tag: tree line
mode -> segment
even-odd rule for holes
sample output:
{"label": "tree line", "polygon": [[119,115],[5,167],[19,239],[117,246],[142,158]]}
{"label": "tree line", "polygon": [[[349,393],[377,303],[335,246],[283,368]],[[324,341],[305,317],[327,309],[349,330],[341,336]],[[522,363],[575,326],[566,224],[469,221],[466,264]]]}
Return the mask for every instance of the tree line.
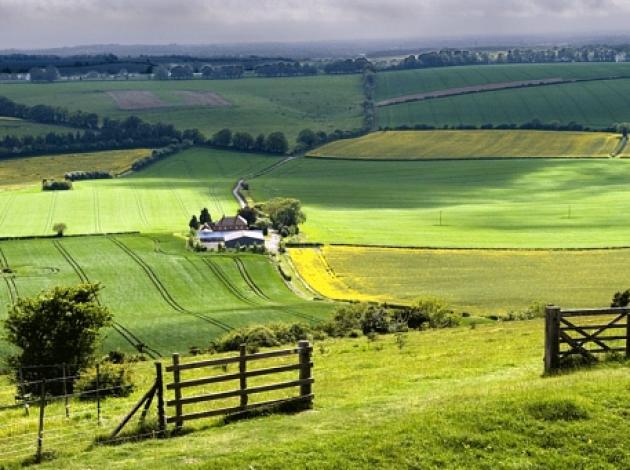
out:
{"label": "tree line", "polygon": [[544,122],[537,118],[520,124],[512,123],[501,123],[497,124],[489,123],[478,125],[464,124],[437,126],[425,124],[407,125],[378,127],[380,131],[397,130],[475,130],[479,129],[484,130],[538,130],[561,131],[586,132],[611,132],[626,133],[630,128],[630,123],[616,123],[606,127],[600,128],[596,128],[585,126],[574,121],[563,123],[558,121]]}
{"label": "tree line", "polygon": [[428,52],[416,55],[410,55],[388,69],[412,69],[470,65],[497,64],[544,63],[598,62],[613,62],[626,60],[626,54],[630,54],[630,46],[624,46],[615,47],[609,46],[584,46],[579,47],[527,48],[515,48],[505,51],[489,51],[446,49]]}

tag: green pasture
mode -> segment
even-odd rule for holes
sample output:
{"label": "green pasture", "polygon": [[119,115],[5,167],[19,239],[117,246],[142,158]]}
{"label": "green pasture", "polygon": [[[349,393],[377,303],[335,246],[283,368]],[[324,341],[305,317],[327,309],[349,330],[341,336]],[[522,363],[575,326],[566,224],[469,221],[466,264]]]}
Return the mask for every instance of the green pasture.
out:
{"label": "green pasture", "polygon": [[377,75],[377,86],[375,96],[377,101],[406,95],[446,89],[488,84],[541,79],[561,78],[566,80],[577,79],[592,79],[614,77],[630,77],[630,63],[575,63],[573,64],[515,64],[480,66],[463,66],[382,72]]}
{"label": "green pasture", "polygon": [[301,236],[311,242],[430,247],[526,247],[533,248],[608,247],[630,246],[630,218],[629,161],[620,159],[584,160],[521,159],[517,160],[396,162],[335,160],[308,158],[289,162],[271,173],[250,182],[251,194],[255,200],[262,201],[274,196],[287,196],[299,198],[303,203],[307,217]]}
{"label": "green pasture", "polygon": [[[238,207],[231,193],[231,189],[238,178],[259,170],[278,161],[278,157],[194,148],[165,159],[140,172],[120,178],[106,180],[76,181],[71,191],[42,192],[39,185],[30,186],[17,190],[0,192],[0,236],[9,237],[52,234],[52,226],[59,221],[68,225],[68,234],[86,234],[131,231],[154,232],[186,232],[191,215],[196,214],[204,207],[208,208],[214,218],[219,218],[223,215],[233,215]],[[76,169],[70,158],[49,167],[57,169],[64,165],[70,170]],[[0,175],[13,164],[17,161],[0,162]],[[37,159],[27,159],[32,163],[37,163]]]}
{"label": "green pasture", "polygon": [[[108,331],[102,349],[106,351],[117,349],[132,351],[139,342],[164,355],[177,351],[187,353],[190,347],[207,347],[210,341],[232,329],[251,323],[317,321],[331,309],[330,304],[305,301],[295,296],[284,284],[277,270],[266,256],[249,254],[227,255],[195,254],[185,249],[185,238],[162,235],[130,235],[110,237],[67,237],[60,239],[17,240],[0,242],[3,264],[8,265],[14,273],[4,274],[0,287],[0,319],[5,316],[13,298],[33,296],[56,285],[73,285],[87,280],[104,284],[100,300],[110,308],[118,327]],[[7,353],[6,345],[2,344],[0,351]],[[259,289],[260,294],[252,288],[252,283]],[[121,334],[120,328],[124,328],[127,334]]]}
{"label": "green pasture", "polygon": [[379,127],[425,124],[440,127],[447,125],[473,125],[480,126],[487,123],[498,124],[520,124],[536,119],[549,123],[555,121],[564,124],[574,121],[586,126],[597,127],[605,127],[630,120],[630,79],[621,79],[551,85],[477,93],[400,104],[378,108],[377,114]]}
{"label": "green pasture", "polygon": [[308,156],[332,158],[345,158],[361,160],[412,160],[435,159],[498,158],[608,158],[620,147],[621,135],[608,133],[526,131],[480,130],[466,131],[441,131],[392,131],[376,132],[357,138],[334,141],[310,152]]}
{"label": "green pasture", "polygon": [[484,315],[523,311],[534,302],[580,308],[609,305],[614,293],[630,288],[630,275],[625,268],[630,262],[630,250],[540,251],[520,250],[442,250],[392,249],[365,247],[326,246],[321,251],[334,276],[350,289],[382,301],[397,302],[409,302],[419,297],[430,296],[444,299],[461,311]]}
{"label": "green pasture", "polygon": [[36,123],[19,119],[4,117],[0,116],[0,140],[6,136],[12,136],[21,137],[27,135],[31,135],[38,136],[47,134],[51,132],[60,133],[76,132],[76,129],[60,126]]}
{"label": "green pasture", "polygon": [[[363,99],[359,75],[284,78],[225,80],[95,82],[88,81],[46,84],[8,84],[2,87],[0,94],[21,103],[29,105],[46,104],[117,118],[136,115],[150,122],[163,122],[170,123],[181,129],[198,128],[208,137],[219,129],[228,127],[236,131],[246,131],[253,134],[283,131],[292,143],[300,130],[308,128],[330,132],[336,129],[351,129],[361,127],[362,123],[361,103]],[[127,90],[150,91],[163,101],[174,106],[165,108],[123,111],[118,109],[114,101],[106,91]],[[183,106],[182,98],[174,91],[215,92],[228,100],[233,106],[215,108],[196,106],[191,107]]]}
{"label": "green pasture", "polygon": [[[102,403],[103,425],[97,427],[93,402],[73,402],[71,419],[64,418],[63,401],[49,405],[45,446],[53,455],[39,467],[43,469],[132,468],[149,465],[156,470],[185,468],[204,469],[246,468],[266,469],[445,468],[543,468],[547,469],[584,468],[618,469],[630,467],[630,452],[623,438],[630,430],[627,414],[627,395],[630,379],[628,364],[613,362],[552,377],[541,377],[544,323],[540,320],[502,323],[376,337],[317,341],[314,348],[314,411],[275,414],[229,423],[213,418],[187,423],[187,432],[174,438],[124,442],[114,445],[94,445],[95,436],[107,435],[152,384],[153,368],[151,362],[134,366],[134,381],[140,385],[133,395],[124,399],[108,399]],[[4,455],[7,467],[29,455],[36,445],[31,433],[36,432],[37,414],[25,417],[22,409],[0,411],[3,421],[11,425],[0,431],[0,455]],[[221,390],[220,383],[204,387],[205,394]],[[222,370],[204,370],[192,376],[222,374]],[[3,388],[10,399],[14,389],[8,384]]]}

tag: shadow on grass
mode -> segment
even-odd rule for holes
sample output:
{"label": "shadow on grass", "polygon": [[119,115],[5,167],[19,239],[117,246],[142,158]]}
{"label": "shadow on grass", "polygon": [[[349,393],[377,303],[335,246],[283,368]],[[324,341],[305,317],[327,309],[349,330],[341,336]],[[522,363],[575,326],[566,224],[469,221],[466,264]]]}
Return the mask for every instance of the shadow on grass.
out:
{"label": "shadow on grass", "polygon": [[601,358],[590,358],[579,355],[574,355],[564,358],[560,363],[559,368],[549,373],[544,373],[542,377],[551,377],[570,374],[586,370],[601,365],[615,365],[623,367],[630,367],[630,359],[623,354],[617,352],[613,352],[601,356]]}

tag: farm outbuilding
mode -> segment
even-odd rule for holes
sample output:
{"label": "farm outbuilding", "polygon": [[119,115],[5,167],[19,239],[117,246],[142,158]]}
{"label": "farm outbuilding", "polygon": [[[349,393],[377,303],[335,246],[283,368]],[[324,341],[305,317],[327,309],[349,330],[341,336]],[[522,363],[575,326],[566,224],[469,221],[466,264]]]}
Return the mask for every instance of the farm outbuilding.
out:
{"label": "farm outbuilding", "polygon": [[216,248],[219,244],[223,244],[227,248],[234,248],[242,246],[259,246],[264,244],[265,240],[262,231],[258,230],[217,231],[205,230],[200,230],[198,234],[199,241],[208,248]]}

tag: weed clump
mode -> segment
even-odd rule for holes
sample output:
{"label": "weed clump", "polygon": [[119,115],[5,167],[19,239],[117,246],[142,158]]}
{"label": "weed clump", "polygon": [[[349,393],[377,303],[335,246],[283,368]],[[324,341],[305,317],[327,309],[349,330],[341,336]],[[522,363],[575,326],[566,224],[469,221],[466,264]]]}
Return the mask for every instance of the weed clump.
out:
{"label": "weed clump", "polygon": [[546,421],[573,421],[587,419],[589,418],[589,414],[585,407],[579,404],[575,400],[569,399],[546,399],[533,402],[527,405],[526,409],[529,414],[535,418]]}

